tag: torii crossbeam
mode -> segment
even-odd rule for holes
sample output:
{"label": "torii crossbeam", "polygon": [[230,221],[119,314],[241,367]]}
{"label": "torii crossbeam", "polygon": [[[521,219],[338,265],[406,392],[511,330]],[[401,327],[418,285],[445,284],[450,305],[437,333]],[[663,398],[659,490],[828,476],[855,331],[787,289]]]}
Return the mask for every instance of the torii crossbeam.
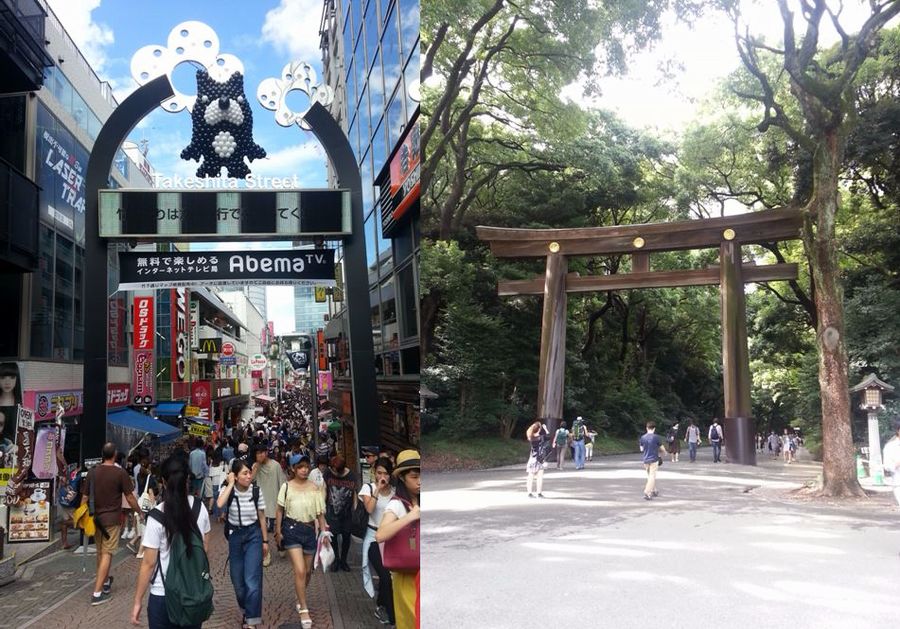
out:
{"label": "torii crossbeam", "polygon": [[[544,294],[537,416],[548,423],[552,435],[562,418],[564,379],[567,293],[719,284],[721,300],[723,376],[724,382],[724,427],[728,460],[747,465],[757,464],[751,411],[749,360],[743,283],[797,279],[797,264],[741,265],[741,245],[768,243],[799,238],[803,218],[798,210],[782,209],[748,213],[729,217],[650,224],[566,229],[522,229],[479,226],[475,229],[480,240],[489,242],[496,257],[546,257],[546,275],[529,280],[498,282],[498,295]],[[650,271],[650,252],[720,248],[720,266],[705,269],[666,271]],[[569,256],[631,254],[633,272],[614,275],[581,277],[567,272]]]}

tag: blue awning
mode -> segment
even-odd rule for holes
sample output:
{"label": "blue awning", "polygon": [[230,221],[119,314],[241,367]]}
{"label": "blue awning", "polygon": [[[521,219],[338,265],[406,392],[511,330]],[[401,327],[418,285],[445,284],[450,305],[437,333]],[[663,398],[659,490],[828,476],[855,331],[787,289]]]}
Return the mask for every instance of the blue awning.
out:
{"label": "blue awning", "polygon": [[176,417],[182,414],[185,406],[187,402],[181,401],[170,401],[166,402],[161,402],[154,408],[154,414],[157,416]]}
{"label": "blue awning", "polygon": [[127,408],[109,412],[107,416],[108,422],[120,426],[138,431],[150,433],[159,436],[161,441],[168,441],[176,438],[181,435],[181,430],[177,427],[162,422],[142,413]]}

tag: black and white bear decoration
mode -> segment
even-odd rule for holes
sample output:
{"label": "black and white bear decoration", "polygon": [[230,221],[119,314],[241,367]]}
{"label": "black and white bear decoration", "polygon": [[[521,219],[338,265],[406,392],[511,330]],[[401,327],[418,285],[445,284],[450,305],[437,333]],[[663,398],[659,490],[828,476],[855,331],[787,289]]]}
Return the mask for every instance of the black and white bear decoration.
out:
{"label": "black and white bear decoration", "polygon": [[211,78],[207,70],[198,70],[197,75],[197,98],[192,111],[192,136],[190,144],[180,153],[183,160],[196,160],[201,163],[196,173],[198,177],[218,177],[223,167],[227,168],[229,177],[244,178],[251,172],[243,158],[250,160],[265,158],[266,151],[252,140],[252,112],[244,93],[243,75],[237,71],[223,83]]}

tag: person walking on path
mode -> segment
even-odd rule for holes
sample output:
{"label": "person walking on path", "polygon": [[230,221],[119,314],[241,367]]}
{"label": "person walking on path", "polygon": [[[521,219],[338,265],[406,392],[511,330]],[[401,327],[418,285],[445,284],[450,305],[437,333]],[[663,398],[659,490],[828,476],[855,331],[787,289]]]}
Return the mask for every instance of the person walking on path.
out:
{"label": "person walking on path", "polygon": [[121,531],[121,517],[123,495],[131,508],[144,520],[133,492],[134,488],[132,480],[127,472],[116,464],[116,444],[109,442],[102,447],[102,463],[90,470],[86,482],[82,484],[82,506],[87,503],[97,525],[97,534],[95,534],[97,570],[91,602],[94,606],[104,604],[110,600],[113,577],[109,575],[112,557],[118,549]]}
{"label": "person walking on path", "polygon": [[578,416],[573,423],[572,434],[572,441],[574,452],[574,461],[576,470],[581,470],[584,468],[586,452],[585,445],[586,428],[582,417]]}
{"label": "person walking on path", "polygon": [[[142,463],[135,490],[138,495],[138,502],[145,521],[150,510],[155,506],[160,494],[159,487],[151,466],[148,461],[147,463]],[[136,558],[140,559],[144,558],[142,544],[140,541],[145,532],[144,527],[139,524],[137,528],[136,535],[125,545],[129,550],[136,553]]]}
{"label": "person walking on path", "polygon": [[[403,450],[397,457],[397,464],[392,476],[398,479],[396,495],[388,504],[382,520],[376,533],[376,540],[380,543],[390,540],[408,526],[417,525],[420,518],[420,454],[414,450]],[[418,588],[419,573],[418,569],[409,572],[391,571],[396,619],[396,629],[413,629],[418,627]]]}
{"label": "person walking on path", "polygon": [[313,559],[317,546],[317,524],[320,531],[328,528],[324,517],[325,509],[325,502],[321,492],[309,479],[311,463],[308,457],[298,454],[291,454],[288,463],[293,473],[293,478],[282,485],[278,493],[276,514],[275,539],[278,546],[286,551],[291,562],[294,576],[294,585],[298,601],[296,607],[303,629],[310,629],[312,625],[306,593],[313,570]]}
{"label": "person walking on path", "polygon": [[690,463],[694,463],[696,460],[697,449],[701,442],[701,435],[699,427],[696,426],[694,420],[690,419],[688,429],[687,427],[685,441],[688,443]]}
{"label": "person walking on path", "polygon": [[144,594],[150,588],[147,610],[150,629],[199,629],[200,625],[177,625],[170,621],[166,605],[165,577],[170,563],[170,550],[174,536],[181,536],[184,541],[188,558],[194,549],[191,542],[194,533],[199,533],[203,541],[204,551],[208,553],[208,535],[211,529],[209,515],[202,507],[201,499],[189,495],[192,472],[188,464],[181,458],[171,457],[162,464],[162,476],[166,484],[166,499],[155,507],[162,515],[162,523],[154,517],[148,519],[142,544],[143,558],[138,576],[131,617],[132,624],[139,625]]}
{"label": "person walking on path", "polygon": [[585,438],[585,450],[586,458],[588,462],[592,461],[593,457],[593,449],[594,441],[598,433],[586,427]]}
{"label": "person walking on path", "polygon": [[723,439],[723,433],[722,428],[718,422],[718,418],[714,418],[709,430],[708,437],[713,450],[713,462],[717,463],[721,462],[721,447]]}
{"label": "person walking on path", "polygon": [[266,505],[264,496],[259,488],[253,486],[253,477],[251,469],[243,459],[235,459],[226,480],[226,485],[220,492],[217,505],[226,509],[226,521],[229,555],[230,575],[238,605],[244,615],[242,628],[253,627],[262,624],[263,569],[263,558],[270,555],[268,535],[265,517]]}
{"label": "person walking on path", "polygon": [[198,437],[193,441],[193,449],[190,451],[189,458],[192,475],[191,492],[196,497],[202,497],[203,485],[209,471],[208,461],[202,438]]}
{"label": "person walking on path", "polygon": [[782,456],[785,464],[789,464],[793,462],[793,453],[791,437],[787,428],[785,428],[783,432],[782,441]]}
{"label": "person walking on path", "polygon": [[257,484],[262,495],[265,499],[265,519],[269,533],[273,532],[276,515],[277,494],[286,479],[281,465],[268,456],[268,451],[266,445],[262,445],[255,451],[255,462],[252,468],[252,480]]}
{"label": "person walking on path", "polygon": [[554,436],[553,448],[557,450],[557,469],[562,470],[564,469],[565,452],[568,448],[569,432],[566,428],[567,425],[565,421],[562,421]]}
{"label": "person walking on path", "polygon": [[768,441],[768,447],[769,453],[772,459],[777,459],[778,455],[779,447],[779,440],[774,430],[771,431],[767,441]]}
{"label": "person walking on path", "polygon": [[656,426],[655,422],[651,421],[646,423],[646,432],[640,439],[639,444],[642,455],[642,462],[647,474],[647,479],[644,490],[644,500],[650,500],[658,495],[656,488],[656,475],[662,459],[660,453],[666,455],[666,450],[659,435],[655,434],[655,430]]}
{"label": "person walking on path", "polygon": [[377,574],[379,580],[375,616],[383,624],[394,624],[395,620],[390,572],[385,569],[382,562],[379,546],[375,541],[375,534],[388,504],[395,497],[395,491],[390,481],[394,466],[388,458],[378,458],[372,465],[375,475],[375,482],[362,485],[359,494],[369,515],[368,528],[362,544],[362,567],[363,587],[370,597],[376,597],[372,576],[373,569]]}
{"label": "person walking on path", "polygon": [[[355,474],[346,466],[344,458],[340,454],[331,458],[329,469],[324,472],[324,478],[326,489],[326,519],[334,536],[336,558],[334,571],[342,570],[350,573],[350,568],[347,562],[351,540],[352,511],[357,499],[357,480]],[[340,545],[336,544],[338,535],[341,539]]]}
{"label": "person walking on path", "polygon": [[885,445],[883,449],[883,458],[882,458],[885,475],[889,478],[889,482],[893,487],[893,494],[898,505],[900,505],[900,417],[893,418],[892,425],[894,435]]}
{"label": "person walking on path", "polygon": [[526,431],[526,438],[529,442],[531,447],[529,459],[526,465],[527,480],[526,485],[527,493],[529,498],[533,498],[532,487],[536,482],[536,488],[537,497],[542,498],[544,497],[542,493],[543,475],[546,468],[546,441],[549,435],[549,432],[544,424],[539,421],[535,421]]}
{"label": "person walking on path", "polygon": [[213,517],[222,518],[222,512],[217,503],[220,490],[227,476],[228,470],[228,465],[223,457],[224,448],[221,452],[218,449],[213,452],[211,464],[208,477],[210,480],[212,497],[208,501],[207,507]]}
{"label": "person walking on path", "polygon": [[676,423],[671,427],[667,433],[667,448],[671,458],[671,462],[678,462],[678,457],[680,450],[680,443],[678,434],[679,430],[679,423]]}

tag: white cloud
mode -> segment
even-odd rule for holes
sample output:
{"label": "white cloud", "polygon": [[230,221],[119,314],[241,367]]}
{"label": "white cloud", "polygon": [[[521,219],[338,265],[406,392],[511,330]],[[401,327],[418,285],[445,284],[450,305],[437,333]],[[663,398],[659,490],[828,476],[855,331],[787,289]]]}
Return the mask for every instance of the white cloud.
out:
{"label": "white cloud", "polygon": [[294,316],[294,286],[266,286],[266,301],[267,315],[269,320],[274,322],[275,331],[276,335],[281,335],[294,331],[295,327]]}
{"label": "white cloud", "polygon": [[322,0],[282,0],[278,7],[267,12],[262,29],[262,40],[270,43],[279,51],[290,55],[290,60],[298,60],[305,61],[317,68],[321,68],[321,53],[319,47],[319,29],[322,13]]}
{"label": "white cloud", "polygon": [[93,22],[91,13],[100,6],[102,0],[48,0],[49,5],[60,21],[65,29],[97,74],[101,75],[109,59],[106,48],[114,43],[114,32],[108,25]]}
{"label": "white cloud", "polygon": [[[324,150],[318,142],[313,140],[296,145],[289,146],[269,153],[266,158],[251,163],[251,169],[256,176],[284,177],[296,174],[302,187],[322,187],[326,186],[325,171],[325,165],[327,158]],[[287,131],[297,133],[294,129]]]}

